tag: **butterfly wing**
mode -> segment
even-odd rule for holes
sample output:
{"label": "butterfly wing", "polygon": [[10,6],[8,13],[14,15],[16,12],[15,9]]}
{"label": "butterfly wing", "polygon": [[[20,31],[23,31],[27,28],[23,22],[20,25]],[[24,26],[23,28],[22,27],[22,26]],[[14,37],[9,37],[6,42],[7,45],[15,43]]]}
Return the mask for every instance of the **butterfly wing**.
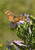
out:
{"label": "butterfly wing", "polygon": [[5,9],[4,11],[7,16],[8,20],[11,21],[15,21],[13,20],[14,14],[10,11]]}
{"label": "butterfly wing", "polygon": [[18,22],[19,20],[23,20],[27,17],[23,16],[19,16],[15,17],[15,15],[10,11],[5,9],[4,11],[7,16],[9,21],[16,22]]}
{"label": "butterfly wing", "polygon": [[15,18],[14,17],[14,22],[18,22],[20,20],[25,20],[27,18],[24,16],[19,16]]}
{"label": "butterfly wing", "polygon": [[17,18],[14,18],[14,22],[18,22],[20,20],[19,17],[15,17]]}

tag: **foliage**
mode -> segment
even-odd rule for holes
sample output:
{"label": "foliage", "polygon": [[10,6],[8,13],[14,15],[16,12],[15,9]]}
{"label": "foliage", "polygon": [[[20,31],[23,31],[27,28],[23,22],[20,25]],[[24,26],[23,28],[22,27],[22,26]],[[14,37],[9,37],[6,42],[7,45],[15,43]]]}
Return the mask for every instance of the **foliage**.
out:
{"label": "foliage", "polygon": [[[23,23],[22,24],[21,23],[17,25],[17,24],[15,24],[16,26],[14,27],[14,24],[13,23],[11,24],[11,30],[13,30],[13,31],[16,30],[17,33],[17,35],[20,39],[22,39],[22,41],[24,41],[24,43],[23,44],[25,44],[27,46],[26,49],[24,48],[23,49],[20,47],[19,48],[22,49],[22,50],[25,49],[26,50],[26,49],[31,50],[32,49],[33,50],[35,48],[34,44],[35,44],[35,18],[32,17],[31,15],[29,16],[27,21],[26,20],[24,20],[24,24]],[[18,47],[18,45],[16,45],[17,43],[15,45]],[[21,44],[19,45],[20,46]],[[31,19],[29,20],[29,19]],[[13,24],[13,25],[12,25]],[[16,41],[17,42],[17,41]],[[20,42],[20,41],[19,42]],[[24,46],[23,47],[24,47]]]}

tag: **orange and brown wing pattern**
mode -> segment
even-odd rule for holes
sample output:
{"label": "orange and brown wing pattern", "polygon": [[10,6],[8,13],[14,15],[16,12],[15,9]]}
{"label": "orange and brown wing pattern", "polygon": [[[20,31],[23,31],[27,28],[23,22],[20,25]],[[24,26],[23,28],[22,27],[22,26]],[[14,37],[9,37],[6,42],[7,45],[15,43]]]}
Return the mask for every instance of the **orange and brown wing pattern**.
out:
{"label": "orange and brown wing pattern", "polygon": [[14,17],[14,22],[18,22],[20,20],[25,20],[27,18],[24,16],[19,16],[15,18]]}
{"label": "orange and brown wing pattern", "polygon": [[19,17],[15,17],[17,18],[14,18],[14,22],[18,22],[20,20]]}
{"label": "orange and brown wing pattern", "polygon": [[15,21],[13,19],[14,15],[15,14],[10,11],[5,9],[4,11],[7,16],[8,20],[11,21]]}
{"label": "orange and brown wing pattern", "polygon": [[4,11],[6,15],[10,15],[15,16],[13,15],[15,14],[10,11],[6,9]]}
{"label": "orange and brown wing pattern", "polygon": [[[16,22],[20,21],[18,20],[23,20],[27,18],[24,16],[17,16],[17,17],[13,14],[15,13],[12,13],[12,12],[8,10],[4,10],[4,11],[7,16],[9,21]],[[13,17],[15,16],[15,18]]]}

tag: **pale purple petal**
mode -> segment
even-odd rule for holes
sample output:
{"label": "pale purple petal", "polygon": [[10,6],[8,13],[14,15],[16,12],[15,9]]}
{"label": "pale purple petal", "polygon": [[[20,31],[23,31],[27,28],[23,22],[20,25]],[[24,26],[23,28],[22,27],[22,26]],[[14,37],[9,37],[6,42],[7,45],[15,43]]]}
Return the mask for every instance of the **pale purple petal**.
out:
{"label": "pale purple petal", "polygon": [[9,25],[10,28],[12,25],[12,21]]}
{"label": "pale purple petal", "polygon": [[13,27],[11,26],[16,27],[17,23],[15,22],[11,22],[9,26],[9,27]]}
{"label": "pale purple petal", "polygon": [[20,28],[20,25],[17,26]]}
{"label": "pale purple petal", "polygon": [[20,24],[24,24],[24,21],[22,20],[19,21],[15,23],[18,25],[19,29],[20,27],[19,23]]}
{"label": "pale purple petal", "polygon": [[28,14],[24,14],[25,17],[26,15],[27,19],[29,15]]}
{"label": "pale purple petal", "polygon": [[6,45],[4,46],[7,47],[10,45],[8,44]]}
{"label": "pale purple petal", "polygon": [[25,19],[29,24],[31,20],[28,18]]}
{"label": "pale purple petal", "polygon": [[23,19],[22,22],[20,19],[19,24],[24,24],[24,23]]}
{"label": "pale purple petal", "polygon": [[26,19],[25,19],[29,24],[31,20],[30,20],[28,16],[30,15],[24,14],[25,17],[26,15]]}
{"label": "pale purple petal", "polygon": [[17,23],[14,23],[14,27],[16,27]]}
{"label": "pale purple petal", "polygon": [[17,24],[24,24],[24,21],[23,20],[19,20],[21,21],[17,22]]}
{"label": "pale purple petal", "polygon": [[9,41],[5,41],[9,44],[11,43]]}
{"label": "pale purple petal", "polygon": [[31,30],[29,26],[29,32],[31,35]]}
{"label": "pale purple petal", "polygon": [[13,42],[19,45],[19,46],[23,46],[28,47],[20,42],[24,42],[22,41],[15,41]]}

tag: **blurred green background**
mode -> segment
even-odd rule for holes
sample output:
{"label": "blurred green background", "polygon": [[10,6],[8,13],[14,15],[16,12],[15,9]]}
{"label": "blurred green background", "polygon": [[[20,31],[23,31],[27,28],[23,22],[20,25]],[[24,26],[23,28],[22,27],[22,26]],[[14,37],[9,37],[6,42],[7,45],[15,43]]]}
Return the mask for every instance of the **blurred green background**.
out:
{"label": "blurred green background", "polygon": [[9,27],[9,23],[10,23],[7,18],[4,12],[4,9],[6,9],[10,10],[17,15],[26,13],[27,14],[35,16],[35,0],[0,0],[0,43],[5,44],[6,41],[10,41],[19,40],[17,39],[21,40],[17,37],[16,32],[11,31],[11,29]]}

